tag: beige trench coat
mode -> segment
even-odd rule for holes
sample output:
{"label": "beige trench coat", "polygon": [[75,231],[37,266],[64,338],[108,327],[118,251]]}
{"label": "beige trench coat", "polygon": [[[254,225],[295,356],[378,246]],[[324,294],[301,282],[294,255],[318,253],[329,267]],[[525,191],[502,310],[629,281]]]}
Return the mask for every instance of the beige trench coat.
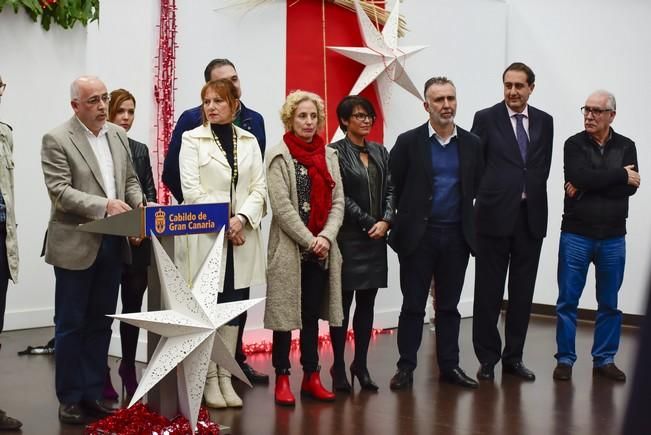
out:
{"label": "beige trench coat", "polygon": [[[248,220],[243,230],[245,244],[233,247],[234,277],[235,290],[265,283],[265,261],[262,235],[260,229],[261,220],[266,213],[266,186],[261,151],[254,135],[236,126],[238,170],[238,183],[232,199],[230,194],[231,176],[231,168],[225,156],[214,141],[210,127],[202,125],[183,134],[179,163],[181,182],[185,204],[230,202],[232,214],[243,214]],[[217,233],[184,236],[177,238],[175,261],[186,281],[194,279],[217,237]],[[226,262],[227,240],[225,237],[222,255],[222,265]]]}
{"label": "beige trench coat", "polygon": [[3,167],[0,171],[0,188],[6,207],[6,237],[5,242],[10,275],[13,282],[17,283],[19,260],[16,228],[15,215],[14,188],[14,178],[13,143],[11,128],[6,124],[0,122],[0,163]]}
{"label": "beige trench coat", "polygon": [[[298,211],[295,166],[286,144],[282,142],[267,152],[267,180],[272,217],[268,246],[267,295],[264,320],[265,328],[281,331],[289,331],[302,328],[301,315],[301,264],[299,247],[307,248],[312,242],[314,237],[301,220]],[[332,193],[332,206],[325,226],[319,235],[330,240],[328,289],[322,308],[321,318],[328,321],[333,326],[341,326],[343,318],[341,286],[341,274],[342,258],[337,245],[336,237],[344,218],[344,195],[336,149],[326,147],[326,158],[328,169],[336,185]]]}

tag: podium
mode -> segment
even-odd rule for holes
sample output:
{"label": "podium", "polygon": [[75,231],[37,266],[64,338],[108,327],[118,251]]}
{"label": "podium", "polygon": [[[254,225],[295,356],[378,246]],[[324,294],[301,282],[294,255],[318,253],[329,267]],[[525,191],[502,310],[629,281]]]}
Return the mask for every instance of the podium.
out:
{"label": "podium", "polygon": [[[137,209],[80,225],[77,230],[94,233],[121,236],[145,237],[153,235],[158,238],[170,258],[174,259],[174,237],[181,235],[215,233],[221,231],[223,227],[228,225],[229,203],[208,203],[188,205],[154,206]],[[147,395],[148,405],[159,414],[171,419],[178,414],[178,393],[176,371],[172,371],[154,388]],[[148,276],[148,311],[166,310],[161,297],[161,286],[156,267],[149,267]],[[149,332],[147,340],[147,354],[150,361],[158,341],[157,335]],[[152,249],[151,265],[156,264]]]}

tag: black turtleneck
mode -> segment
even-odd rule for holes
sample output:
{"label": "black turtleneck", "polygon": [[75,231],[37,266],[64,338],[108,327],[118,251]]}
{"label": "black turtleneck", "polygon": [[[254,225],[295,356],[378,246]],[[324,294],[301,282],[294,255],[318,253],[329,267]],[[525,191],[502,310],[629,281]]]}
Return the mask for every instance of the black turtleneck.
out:
{"label": "black turtleneck", "polygon": [[213,132],[218,138],[223,149],[225,151],[228,162],[232,169],[234,163],[233,154],[233,127],[230,123],[228,124],[211,124],[211,128]]}

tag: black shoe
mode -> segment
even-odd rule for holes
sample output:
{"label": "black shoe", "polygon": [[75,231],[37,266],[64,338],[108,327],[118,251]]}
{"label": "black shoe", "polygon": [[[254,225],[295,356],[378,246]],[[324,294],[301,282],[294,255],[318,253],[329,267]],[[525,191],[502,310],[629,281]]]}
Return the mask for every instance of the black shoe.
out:
{"label": "black shoe", "polygon": [[81,407],[86,414],[93,417],[99,418],[103,418],[114,414],[118,410],[113,408],[105,406],[100,400],[86,400],[81,402]]}
{"label": "black shoe", "polygon": [[263,373],[257,371],[245,362],[240,364],[240,367],[247,378],[252,384],[269,384],[269,376]]}
{"label": "black shoe", "polygon": [[60,404],[59,406],[58,415],[59,421],[66,424],[83,425],[87,424],[89,420],[83,411],[79,404]]}
{"label": "black shoe", "polygon": [[513,363],[502,363],[503,373],[504,373],[516,376],[528,381],[535,381],[535,374],[524,365],[521,361]]}
{"label": "black shoe", "polygon": [[477,378],[479,381],[483,381],[494,380],[494,365],[486,364],[482,364],[479,369],[477,373]]}
{"label": "black shoe", "polygon": [[405,389],[412,386],[413,382],[413,370],[402,369],[398,369],[394,376],[391,378],[390,385],[391,390],[398,390]]}
{"label": "black shoe", "polygon": [[441,371],[439,378],[440,381],[456,385],[467,388],[471,388],[475,389],[479,387],[478,382],[471,378],[467,376],[463,370],[459,367],[455,367],[455,368],[443,371]]}
{"label": "black shoe", "polygon": [[351,383],[354,384],[354,379],[356,376],[358,380],[362,389],[367,390],[376,391],[380,388],[378,386],[371,378],[367,368],[360,369],[353,365],[350,366],[351,379]]}
{"label": "black shoe", "polygon": [[350,393],[352,389],[351,385],[348,381],[345,371],[345,367],[341,369],[336,370],[333,365],[330,369],[330,374],[332,379],[333,385],[333,390],[340,392]]}
{"label": "black shoe", "polygon": [[0,430],[11,431],[20,429],[22,427],[22,423],[18,420],[7,415],[5,411],[0,410]]}
{"label": "black shoe", "polygon": [[610,363],[599,367],[593,367],[593,376],[598,376],[605,377],[612,380],[620,382],[626,382],[626,377],[625,373],[618,368],[614,363]]}
{"label": "black shoe", "polygon": [[553,379],[557,380],[566,381],[571,379],[572,375],[572,366],[568,364],[558,363],[556,367],[553,372]]}

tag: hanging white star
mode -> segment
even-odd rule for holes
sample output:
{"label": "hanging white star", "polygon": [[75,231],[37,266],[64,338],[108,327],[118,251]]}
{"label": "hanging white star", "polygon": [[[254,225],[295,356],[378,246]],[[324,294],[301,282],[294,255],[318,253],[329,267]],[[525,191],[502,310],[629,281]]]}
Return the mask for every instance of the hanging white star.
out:
{"label": "hanging white star", "polygon": [[223,281],[223,274],[221,265],[224,234],[222,229],[202,266],[192,287],[189,287],[170,258],[155,237],[151,238],[161,284],[161,292],[166,310],[160,311],[115,315],[112,317],[162,336],[128,407],[134,404],[171,371],[180,364],[178,376],[180,412],[191,422],[192,428],[196,427],[209,361],[214,360],[218,366],[222,366],[248,385],[251,385],[238,364],[228,351],[223,341],[217,332],[218,328],[264,299],[262,298],[230,303],[216,304],[217,296]]}
{"label": "hanging white star", "polygon": [[[366,47],[327,47],[366,66],[349,93],[351,95],[358,94],[375,81],[383,111],[389,106],[391,98],[391,83],[397,84],[420,100],[422,97],[404,67],[407,58],[415,53],[424,49],[426,45],[416,46],[398,47],[399,4],[401,0],[396,0],[382,32],[378,31],[360,5],[359,0],[354,1],[361,33]],[[339,128],[333,140],[343,136]]]}

